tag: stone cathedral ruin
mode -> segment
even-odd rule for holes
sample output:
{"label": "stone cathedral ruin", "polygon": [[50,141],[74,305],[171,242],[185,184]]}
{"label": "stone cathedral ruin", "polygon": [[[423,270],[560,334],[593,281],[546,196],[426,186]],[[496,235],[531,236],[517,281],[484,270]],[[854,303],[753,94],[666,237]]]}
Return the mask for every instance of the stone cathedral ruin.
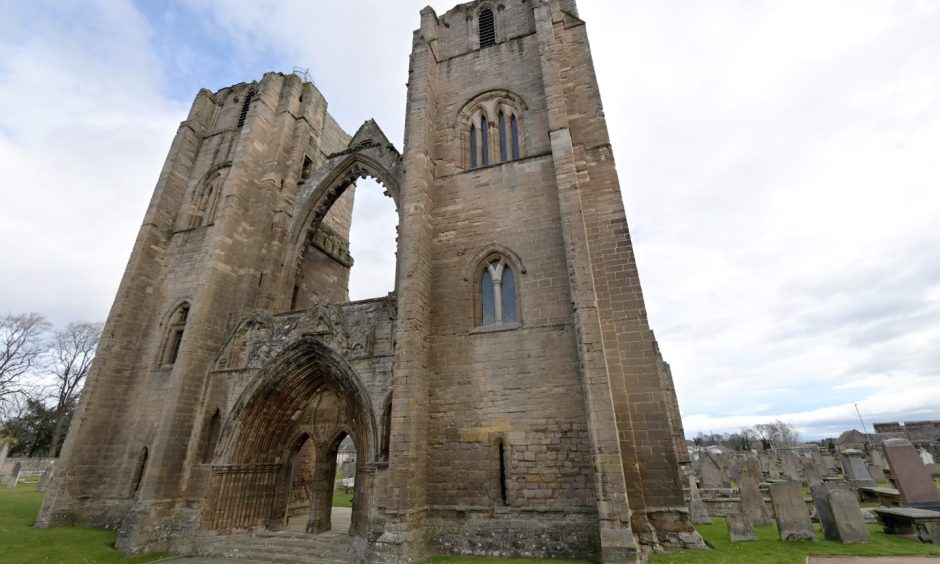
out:
{"label": "stone cathedral ruin", "polygon": [[[349,136],[327,112],[327,102],[314,85],[293,74],[267,73],[260,81],[199,93],[173,141],[108,319],[97,359],[64,447],[62,463],[40,513],[38,526],[81,525],[117,529],[121,551],[230,555],[243,542],[242,556],[299,550],[294,559],[316,562],[326,538],[350,561],[418,562],[433,554],[582,557],[609,562],[638,561],[662,545],[700,546],[683,499],[679,467],[685,446],[672,381],[649,327],[586,31],[573,0],[483,0],[459,5],[442,16],[425,7],[412,41],[404,147],[400,153],[372,120]],[[350,303],[347,290],[351,261],[348,243],[355,181],[374,177],[394,201],[399,221],[395,290],[387,296]],[[330,532],[337,447],[349,436],[357,452],[351,524],[341,535]],[[286,533],[287,523],[302,518],[300,532]]]}

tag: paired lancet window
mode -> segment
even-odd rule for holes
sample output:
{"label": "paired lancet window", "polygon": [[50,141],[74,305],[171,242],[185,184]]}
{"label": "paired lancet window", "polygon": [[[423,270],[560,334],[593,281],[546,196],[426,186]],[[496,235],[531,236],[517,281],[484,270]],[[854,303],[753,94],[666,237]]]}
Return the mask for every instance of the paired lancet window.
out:
{"label": "paired lancet window", "polygon": [[194,210],[192,220],[190,227],[195,228],[202,227],[214,224],[220,201],[223,181],[223,172],[217,172],[207,179],[194,196]]}
{"label": "paired lancet window", "polygon": [[460,123],[464,129],[466,158],[465,165],[471,169],[522,159],[523,149],[521,111],[525,107],[518,98],[506,92],[497,92],[479,97],[462,110]]}
{"label": "paired lancet window", "polygon": [[489,326],[510,325],[518,323],[519,318],[517,308],[517,294],[515,274],[510,264],[503,257],[494,257],[486,265],[482,272],[479,285],[481,314],[481,326]]}

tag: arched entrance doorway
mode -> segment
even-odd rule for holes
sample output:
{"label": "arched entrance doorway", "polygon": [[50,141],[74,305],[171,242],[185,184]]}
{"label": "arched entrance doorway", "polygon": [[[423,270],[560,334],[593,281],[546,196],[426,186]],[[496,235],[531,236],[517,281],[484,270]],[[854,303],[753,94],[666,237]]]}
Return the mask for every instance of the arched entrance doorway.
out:
{"label": "arched entrance doorway", "polygon": [[307,496],[308,501],[299,503],[306,512],[305,531],[312,533],[329,531],[332,525],[331,510],[339,444],[348,436],[355,443],[357,454],[349,534],[363,537],[368,529],[376,443],[375,419],[367,392],[352,369],[340,355],[315,337],[305,337],[285,350],[263,375],[243,393],[222,433],[218,462],[212,469],[203,528],[221,531],[246,530],[281,530],[298,518],[298,497]]}

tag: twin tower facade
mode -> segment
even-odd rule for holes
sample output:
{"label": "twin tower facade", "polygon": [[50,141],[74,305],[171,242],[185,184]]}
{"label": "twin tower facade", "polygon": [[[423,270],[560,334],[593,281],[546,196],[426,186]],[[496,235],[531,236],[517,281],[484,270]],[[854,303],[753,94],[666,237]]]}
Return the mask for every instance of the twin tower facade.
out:
{"label": "twin tower facade", "polygon": [[[650,331],[585,28],[573,0],[481,0],[457,6],[442,16],[425,7],[412,43],[404,150],[399,152],[371,120],[350,136],[333,120],[318,89],[298,76],[270,72],[258,81],[199,94],[172,144],[108,320],[96,362],[64,446],[62,462],[40,513],[38,526],[83,525],[118,529],[120,550],[208,553],[224,538],[282,530],[301,519],[307,536],[330,530],[337,447],[348,436],[356,446],[354,498],[349,536],[360,561],[417,562],[434,553],[594,557],[606,562],[637,561],[662,544],[701,545],[688,519],[680,478],[684,444],[671,378]],[[350,303],[347,286],[352,260],[348,243],[356,179],[378,179],[397,208],[399,227],[395,291],[386,296]]]}

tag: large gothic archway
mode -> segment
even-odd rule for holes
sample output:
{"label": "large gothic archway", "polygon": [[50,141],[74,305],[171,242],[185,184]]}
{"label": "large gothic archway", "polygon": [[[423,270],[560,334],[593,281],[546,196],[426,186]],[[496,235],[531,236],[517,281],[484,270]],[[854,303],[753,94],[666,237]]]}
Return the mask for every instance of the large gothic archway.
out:
{"label": "large gothic archway", "polygon": [[301,187],[293,212],[293,218],[284,248],[278,307],[282,311],[293,309],[296,301],[297,280],[300,275],[305,250],[317,242],[321,226],[331,209],[349,188],[361,178],[371,177],[384,186],[386,195],[392,198],[400,215],[400,196],[401,156],[373,120],[368,120],[356,133],[345,151],[330,156]]}
{"label": "large gothic archway", "polygon": [[350,366],[341,356],[314,336],[307,336],[286,348],[254,384],[247,387],[234,407],[222,433],[216,461],[212,468],[203,525],[207,529],[228,531],[242,529],[280,529],[286,524],[294,464],[298,449],[306,441],[313,441],[315,466],[311,472],[315,482],[311,485],[308,533],[330,530],[330,511],[336,465],[336,448],[347,434],[353,439],[357,450],[356,484],[350,534],[364,536],[368,528],[377,439],[376,422],[368,392]]}

